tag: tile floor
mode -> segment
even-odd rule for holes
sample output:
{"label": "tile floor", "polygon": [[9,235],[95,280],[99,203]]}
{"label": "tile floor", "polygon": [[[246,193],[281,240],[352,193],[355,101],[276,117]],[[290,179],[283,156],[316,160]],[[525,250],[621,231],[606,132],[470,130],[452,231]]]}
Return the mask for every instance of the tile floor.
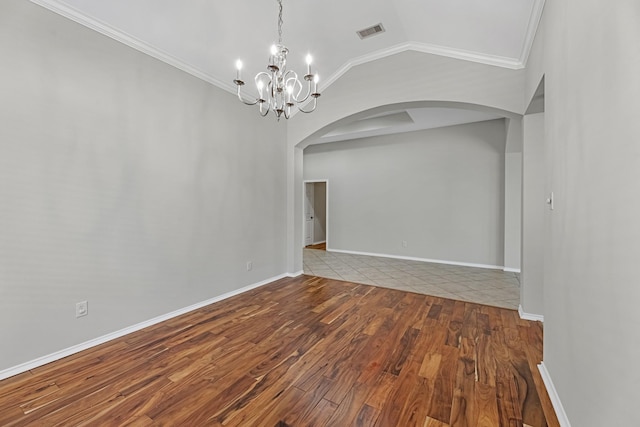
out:
{"label": "tile floor", "polygon": [[520,290],[518,274],[495,270],[412,261],[338,253],[305,248],[303,258],[305,274],[391,288],[512,309],[518,309]]}

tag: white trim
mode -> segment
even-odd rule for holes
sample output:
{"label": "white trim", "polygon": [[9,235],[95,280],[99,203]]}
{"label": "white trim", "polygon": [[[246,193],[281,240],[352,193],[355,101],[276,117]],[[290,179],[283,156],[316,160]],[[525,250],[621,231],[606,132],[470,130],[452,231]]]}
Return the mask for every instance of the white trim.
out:
{"label": "white trim", "polygon": [[[351,69],[356,66],[384,58],[393,55],[407,51],[413,51],[468,61],[515,70],[523,69],[524,65],[521,60],[516,59],[490,55],[431,44],[415,42],[406,42],[351,59],[344,64],[334,73],[328,78],[319,84],[320,92],[325,90]],[[298,112],[298,110],[294,110],[291,115],[293,118]],[[303,108],[313,101],[309,100],[301,107]],[[530,49],[530,45],[527,51],[527,56]]]}
{"label": "white trim", "polygon": [[424,262],[441,264],[461,266],[490,269],[504,269],[500,266],[460,262],[452,261],[429,259],[414,257],[400,256],[396,255],[373,253],[354,251],[331,249],[327,247],[327,252],[332,252],[356,255],[362,255],[367,256],[388,258],[404,260]]}
{"label": "white trim", "polygon": [[236,87],[234,84],[225,82],[163,51],[158,48],[106,23],[87,15],[76,9],[57,0],[29,0],[32,2],[49,10],[97,32],[113,39],[141,52],[159,60],[233,94],[236,94]]}
{"label": "white trim", "polygon": [[353,67],[400,53],[407,51],[414,51],[452,58],[458,59],[516,70],[524,68],[523,63],[519,60],[497,56],[492,56],[464,50],[451,48],[430,44],[414,42],[406,42],[373,52],[353,59],[347,62],[326,80],[322,84],[323,90],[332,84]]}
{"label": "white trim", "polygon": [[524,320],[535,321],[544,322],[544,316],[542,315],[528,313],[524,312],[523,308],[521,304],[519,304],[518,309],[519,317]]}
{"label": "white trim", "polygon": [[520,63],[524,66],[526,66],[532,48],[542,15],[545,3],[545,0],[535,0],[533,6],[532,12],[530,18],[527,29],[527,32],[523,47],[522,52],[520,59]]}
{"label": "white trim", "polygon": [[511,268],[504,267],[503,270],[504,271],[506,272],[521,273],[521,269]]}
{"label": "white trim", "polygon": [[552,380],[550,375],[543,361],[538,366],[542,379],[551,401],[560,425],[562,427],[571,427],[571,425]]}
{"label": "white trim", "polygon": [[229,298],[268,284],[277,280],[287,277],[296,277],[302,273],[302,271],[294,274],[282,274],[262,281],[218,296],[171,312],[102,336],[56,352],[10,368],[5,369],[0,371],[0,380],[2,380],[63,358],[137,331],[198,309],[203,307]]}
{"label": "white trim", "polygon": [[324,241],[319,241],[312,243],[312,245],[316,245],[324,243],[326,243],[326,240],[322,240]]}
{"label": "white trim", "polygon": [[410,42],[407,50],[410,50],[458,59],[489,65],[516,70],[523,69],[525,65],[520,61],[513,58],[480,53],[459,49],[424,43]]}
{"label": "white trim", "polygon": [[287,277],[293,278],[298,277],[304,274],[304,271],[302,270],[299,271],[294,273],[287,273],[286,276]]}
{"label": "white trim", "polygon": [[[523,46],[523,50],[519,59],[485,54],[431,44],[414,42],[406,42],[373,52],[353,59],[347,62],[326,80],[322,83],[323,91],[354,66],[362,64],[409,50],[506,68],[515,70],[524,68],[525,61],[528,57],[542,12],[544,0],[536,0],[533,7],[533,13],[529,22],[527,35]],[[237,87],[229,82],[223,81],[188,63],[165,52],[158,48],[104,22],[85,14],[77,9],[57,0],[30,0],[30,1],[51,11],[135,49],[233,94],[236,94]],[[299,111],[295,110],[292,116]]]}

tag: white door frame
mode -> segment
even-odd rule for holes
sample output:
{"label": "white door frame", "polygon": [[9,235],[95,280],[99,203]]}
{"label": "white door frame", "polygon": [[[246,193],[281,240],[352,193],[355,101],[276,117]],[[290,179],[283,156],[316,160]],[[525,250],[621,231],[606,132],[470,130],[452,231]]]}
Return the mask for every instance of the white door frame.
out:
{"label": "white door frame", "polygon": [[305,209],[306,184],[310,183],[325,183],[326,189],[326,193],[325,208],[326,210],[325,215],[326,247],[328,252],[329,248],[329,179],[320,179],[318,180],[304,180],[302,188],[302,204],[303,202],[302,211],[302,231],[303,229],[302,238],[302,248],[306,247],[305,246],[305,220],[306,222]]}

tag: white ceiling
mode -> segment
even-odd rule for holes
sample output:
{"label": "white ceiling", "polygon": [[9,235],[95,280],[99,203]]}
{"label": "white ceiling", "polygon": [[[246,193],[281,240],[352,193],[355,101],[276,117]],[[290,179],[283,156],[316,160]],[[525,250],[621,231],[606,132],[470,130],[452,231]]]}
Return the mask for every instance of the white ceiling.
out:
{"label": "white ceiling", "polygon": [[[308,52],[314,55],[314,68],[321,76],[321,88],[332,82],[352,66],[404,50],[411,49],[512,68],[523,68],[545,0],[284,0],[284,44],[290,48],[289,63],[291,69],[304,71],[304,58]],[[247,77],[263,70],[268,59],[270,46],[277,38],[277,0],[236,0],[224,2],[217,0],[31,0],[39,4],[229,90],[234,89],[235,61],[241,58],[245,64]],[[356,31],[382,22],[387,32],[362,41]]]}
{"label": "white ceiling", "polygon": [[[353,66],[406,50],[414,50],[515,69],[524,68],[542,11],[544,0],[284,0],[283,42],[290,50],[288,67],[303,75],[306,70],[304,59],[308,52],[314,56],[313,70],[321,76],[320,92]],[[235,62],[241,58],[244,63],[243,78],[247,80],[266,67],[270,47],[277,39],[277,19],[278,5],[276,0],[236,0],[224,2],[217,0],[30,0],[227,90],[234,92]],[[433,114],[430,119],[416,110],[405,113],[413,123],[366,125],[376,127],[383,133],[395,128],[412,130],[434,127],[433,117],[445,118],[447,111],[429,110]],[[365,40],[359,38],[356,31],[382,22],[386,31]],[[477,122],[476,113],[448,111],[456,117],[445,119],[439,126],[451,125],[465,117]],[[340,132],[325,136],[326,142],[375,133],[359,131]]]}
{"label": "white ceiling", "polygon": [[360,138],[401,133],[483,121],[498,119],[503,117],[496,114],[481,111],[450,108],[435,108],[417,108],[387,112],[382,115],[370,116],[341,126],[310,142],[309,145],[342,141]]}

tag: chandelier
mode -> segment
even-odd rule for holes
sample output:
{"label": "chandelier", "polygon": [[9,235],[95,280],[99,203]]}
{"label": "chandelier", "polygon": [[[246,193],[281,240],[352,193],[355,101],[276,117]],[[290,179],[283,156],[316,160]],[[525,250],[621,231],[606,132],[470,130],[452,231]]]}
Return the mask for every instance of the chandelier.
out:
{"label": "chandelier", "polygon": [[[236,78],[233,82],[237,87],[237,95],[240,101],[248,105],[258,105],[260,114],[265,117],[272,109],[278,120],[283,116],[288,120],[291,115],[291,110],[294,105],[302,113],[311,113],[316,109],[317,99],[321,94],[317,91],[318,75],[311,72],[312,55],[306,56],[307,72],[303,78],[306,83],[301,82],[296,72],[286,69],[288,48],[282,44],[282,37],[283,13],[282,0],[278,0],[279,7],[278,26],[278,43],[272,46],[267,68],[268,72],[260,72],[254,77],[258,96],[253,102],[246,102],[241,95],[241,87],[246,83],[241,79],[242,61],[238,60],[236,64],[237,71]],[[303,109],[304,104],[311,98],[313,100],[310,109]]]}

